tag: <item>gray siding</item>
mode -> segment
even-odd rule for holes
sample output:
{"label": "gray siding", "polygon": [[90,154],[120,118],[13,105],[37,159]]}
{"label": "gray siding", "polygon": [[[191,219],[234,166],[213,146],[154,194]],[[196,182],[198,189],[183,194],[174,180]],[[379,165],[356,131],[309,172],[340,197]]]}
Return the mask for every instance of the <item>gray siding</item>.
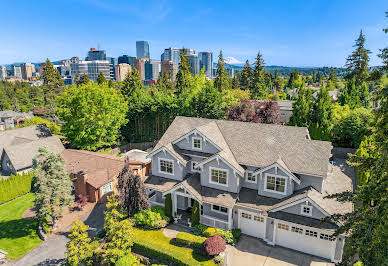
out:
{"label": "gray siding", "polygon": [[[306,204],[304,202],[287,208],[286,209],[282,209],[281,211],[290,213],[303,216],[301,213],[301,206]],[[311,218],[320,219],[326,217],[321,211],[314,206],[309,203],[309,206],[312,206],[312,214]],[[306,217],[311,217],[309,216],[308,216]]]}
{"label": "gray siding", "polygon": [[204,215],[208,216],[213,217],[220,220],[228,221],[228,214],[225,214],[217,212],[212,211],[211,206],[211,204],[205,203],[203,203],[203,215]]}
{"label": "gray siding", "polygon": [[296,184],[295,186],[295,190],[297,190],[310,186],[314,187],[317,191],[322,192],[323,180],[323,178],[321,177],[306,175],[299,175],[301,180],[301,181],[300,185]]}
{"label": "gray siding", "polygon": [[[201,175],[201,185],[230,192],[237,193],[239,192],[240,177],[236,172],[236,176],[233,172],[233,171],[234,170],[221,160],[220,159],[218,164],[216,159],[213,160],[203,165],[203,167]],[[213,167],[223,169],[228,171],[227,179],[227,186],[220,185],[212,183],[209,182],[210,178],[210,167]]]}
{"label": "gray siding", "polygon": [[177,208],[182,210],[186,210],[188,207],[188,198],[186,197],[180,196],[182,195],[177,195]]}
{"label": "gray siding", "polygon": [[163,197],[162,192],[158,191],[154,191],[155,193],[156,194],[152,197],[152,201],[160,203],[163,203],[163,205],[165,201]]}
{"label": "gray siding", "polygon": [[192,164],[193,160],[195,162],[199,162],[204,160],[205,159],[204,157],[194,156],[190,156],[192,159],[191,160],[187,162],[186,168],[186,172],[189,173],[196,173],[192,171]]}
{"label": "gray siding", "polygon": [[[258,177],[256,177],[256,183],[247,182],[246,179],[246,177],[245,174],[243,178],[241,178],[241,187],[244,187],[256,190],[258,189],[258,183],[257,185],[258,181]],[[247,166],[246,165],[246,169],[247,171],[251,171],[253,172],[257,170],[258,169],[257,167]]]}
{"label": "gray siding", "polygon": [[[1,164],[2,172],[7,175],[11,174],[15,174],[16,172],[16,171],[13,166],[8,156],[5,151],[3,153],[2,160]],[[9,163],[9,167],[8,165]]]}
{"label": "gray siding", "polygon": [[[167,178],[178,180],[183,180],[183,178],[186,174],[186,170],[185,166],[180,163],[178,166],[177,159],[175,159],[169,152],[163,153],[165,152],[161,151],[152,156],[152,174],[155,175]],[[174,163],[174,175],[171,175],[159,172],[159,158],[168,159],[172,160]]]}
{"label": "gray siding", "polygon": [[264,191],[265,183],[265,174],[275,174],[275,167],[273,167],[262,173],[262,177],[261,179],[259,175],[258,178],[258,194],[264,196],[276,198],[283,198],[288,196],[292,194],[294,190],[294,181],[290,178],[282,171],[278,168],[278,170],[277,175],[284,176],[286,179],[286,194],[281,194],[272,192]]}
{"label": "gray siding", "polygon": [[267,239],[267,241],[274,243],[274,229],[275,223],[273,218],[266,217],[266,230],[265,239]]}
{"label": "gray siding", "polygon": [[[190,135],[189,135],[188,139],[185,138],[176,143],[177,146],[182,149],[189,150],[199,151],[202,152],[214,154],[220,151],[208,140],[205,143],[201,135],[197,134],[197,136],[194,135],[196,134],[192,134]],[[200,150],[192,149],[193,137],[200,138],[201,140],[202,145],[202,149]]]}

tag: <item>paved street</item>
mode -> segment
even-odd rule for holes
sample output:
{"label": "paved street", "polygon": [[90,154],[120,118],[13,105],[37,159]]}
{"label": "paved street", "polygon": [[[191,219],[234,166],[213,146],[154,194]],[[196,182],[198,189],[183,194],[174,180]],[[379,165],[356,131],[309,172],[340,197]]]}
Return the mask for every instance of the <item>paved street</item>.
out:
{"label": "paved street", "polygon": [[[38,266],[54,265],[58,265],[65,260],[66,243],[70,240],[67,237],[67,233],[63,232],[56,235],[50,238],[49,239],[33,249],[28,253],[13,264],[19,266],[34,265]],[[87,215],[80,219],[86,224],[90,226],[89,230],[89,235],[92,236],[98,231],[103,228],[103,214],[105,210],[105,204],[99,204]]]}

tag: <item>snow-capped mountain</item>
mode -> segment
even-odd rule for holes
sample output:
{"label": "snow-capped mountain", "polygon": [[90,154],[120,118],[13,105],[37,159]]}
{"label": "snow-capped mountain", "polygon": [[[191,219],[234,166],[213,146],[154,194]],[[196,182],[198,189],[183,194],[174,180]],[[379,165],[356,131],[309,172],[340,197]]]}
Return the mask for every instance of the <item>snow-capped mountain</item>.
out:
{"label": "snow-capped mountain", "polygon": [[229,57],[231,56],[228,57],[227,56],[224,60],[226,64],[229,64],[233,65],[238,64],[242,64],[242,62],[233,57]]}

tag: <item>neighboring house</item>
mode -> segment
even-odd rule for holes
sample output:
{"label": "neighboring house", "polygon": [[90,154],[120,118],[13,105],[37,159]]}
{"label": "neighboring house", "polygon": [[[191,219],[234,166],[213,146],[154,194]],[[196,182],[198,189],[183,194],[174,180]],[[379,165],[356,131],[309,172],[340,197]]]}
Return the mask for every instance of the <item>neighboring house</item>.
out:
{"label": "neighboring house", "polygon": [[[115,193],[117,184],[117,178],[125,164],[125,160],[121,158],[111,155],[102,154],[94,152],[81,150],[66,149],[62,153],[62,155],[65,160],[65,168],[70,172],[76,195],[84,195],[88,196],[88,200],[92,202],[99,202],[112,192]],[[143,163],[133,160],[129,160],[130,167],[134,170],[135,173],[139,173],[142,177],[142,171]]]}
{"label": "neighboring house", "polygon": [[280,122],[283,124],[288,124],[290,120],[290,118],[292,114],[293,106],[293,102],[291,101],[277,101],[280,110]]}
{"label": "neighboring house", "polygon": [[145,180],[145,184],[150,193],[151,205],[164,205],[166,194],[171,194],[173,214],[188,212],[196,200],[200,206],[200,223],[224,229],[240,228],[244,234],[264,239],[268,244],[283,246],[328,259],[335,262],[341,261],[344,242],[344,236],[330,237],[339,224],[329,222],[321,223],[320,219],[335,213],[344,213],[352,210],[352,205],[340,203],[332,199],[324,199],[325,195],[346,190],[352,190],[352,181],[340,171],[334,171],[329,161],[332,147],[330,142],[311,140],[307,128],[255,123],[183,117],[177,117],[149,155],[152,160],[152,174]]}
{"label": "neighboring house", "polygon": [[7,175],[24,172],[30,170],[32,167],[32,160],[37,154],[39,148],[45,146],[51,151],[57,153],[63,152],[64,148],[58,136],[52,136],[48,128],[43,124],[39,125],[16,129],[0,132],[0,169],[1,175]]}
{"label": "neighboring house", "polygon": [[132,161],[136,161],[141,162],[144,164],[137,170],[139,171],[138,174],[140,174],[142,176],[147,176],[150,174],[151,170],[151,159],[147,158],[148,154],[148,152],[136,149],[133,149],[125,153],[121,156],[121,158],[128,159]]}
{"label": "neighboring house", "polygon": [[33,116],[32,112],[25,113],[12,111],[10,110],[6,110],[8,111],[0,111],[0,131],[21,125],[25,119],[28,119],[33,117]]}

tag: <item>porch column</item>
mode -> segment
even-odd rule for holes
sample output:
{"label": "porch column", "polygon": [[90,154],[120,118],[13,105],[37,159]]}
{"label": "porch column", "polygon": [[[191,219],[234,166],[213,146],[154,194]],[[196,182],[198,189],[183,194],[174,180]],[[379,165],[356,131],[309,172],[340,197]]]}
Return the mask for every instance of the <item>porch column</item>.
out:
{"label": "porch column", "polygon": [[172,199],[173,211],[173,215],[175,218],[175,213],[177,213],[177,196],[175,192],[172,192]]}
{"label": "porch column", "polygon": [[233,219],[232,218],[232,210],[233,212],[232,208],[228,208],[228,227],[230,231],[232,228]]}

